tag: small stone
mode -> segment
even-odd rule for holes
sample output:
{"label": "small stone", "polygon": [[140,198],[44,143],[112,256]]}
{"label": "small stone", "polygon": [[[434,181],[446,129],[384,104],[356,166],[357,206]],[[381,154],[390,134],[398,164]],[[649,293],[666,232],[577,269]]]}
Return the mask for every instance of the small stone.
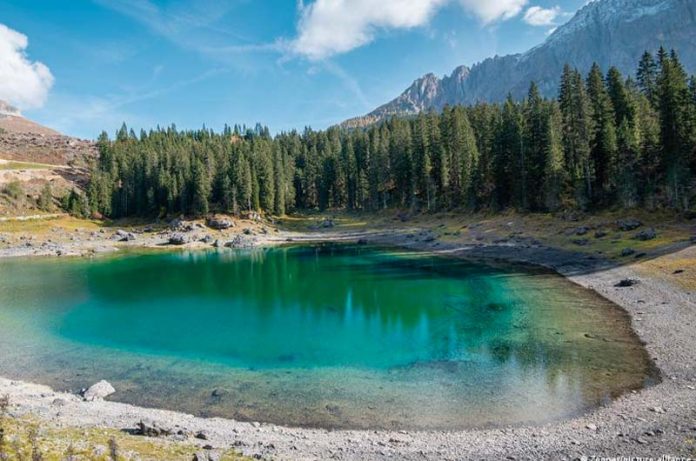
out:
{"label": "small stone", "polygon": [[594,424],[591,423],[586,425],[586,429],[593,431],[597,431],[598,427]]}
{"label": "small stone", "polygon": [[205,431],[199,431],[195,434],[195,438],[202,440],[209,440],[209,434]]}
{"label": "small stone", "polygon": [[52,405],[61,407],[67,405],[68,402],[64,399],[60,398],[57,398],[52,401]]}
{"label": "small stone", "polygon": [[636,439],[636,442],[639,444],[644,445],[648,443],[648,441],[640,437]]}
{"label": "small stone", "polygon": [[630,279],[624,279],[614,285],[615,287],[624,288],[631,287],[636,285],[640,283],[638,280]]}

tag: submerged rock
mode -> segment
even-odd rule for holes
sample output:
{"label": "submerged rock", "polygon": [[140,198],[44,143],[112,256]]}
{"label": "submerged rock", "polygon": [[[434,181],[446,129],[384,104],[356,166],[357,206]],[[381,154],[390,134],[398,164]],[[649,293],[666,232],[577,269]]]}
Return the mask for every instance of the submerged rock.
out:
{"label": "submerged rock", "polygon": [[626,257],[635,254],[635,250],[632,248],[624,248],[621,253],[621,256]]}
{"label": "submerged rock", "polygon": [[116,392],[113,387],[108,381],[102,380],[89,388],[85,391],[82,396],[85,401],[90,401],[101,400],[110,395]]}

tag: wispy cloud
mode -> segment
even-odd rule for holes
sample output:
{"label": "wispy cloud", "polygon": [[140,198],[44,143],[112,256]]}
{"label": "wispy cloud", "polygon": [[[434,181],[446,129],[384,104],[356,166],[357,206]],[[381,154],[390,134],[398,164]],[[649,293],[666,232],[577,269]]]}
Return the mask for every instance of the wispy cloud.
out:
{"label": "wispy cloud", "polygon": [[[299,2],[300,16],[297,28],[297,37],[288,43],[288,48],[292,53],[314,60],[320,60],[335,55],[345,53],[370,43],[374,40],[379,31],[391,29],[409,29],[427,25],[438,10],[455,0],[382,0],[377,3],[372,0],[316,0],[309,5]],[[456,2],[485,25],[510,19],[518,15],[527,3],[527,0],[457,0]]]}
{"label": "wispy cloud", "polygon": [[533,6],[528,8],[524,15],[523,20],[528,24],[534,26],[552,26],[556,24],[556,20],[562,15],[561,7],[557,6],[549,8],[543,8],[539,6]]}
{"label": "wispy cloud", "polygon": [[[133,125],[152,125],[153,121],[143,119],[143,116],[129,110],[128,107],[133,104],[159,98],[222,74],[226,71],[216,68],[204,72],[192,78],[178,81],[164,87],[152,89],[139,88],[121,93],[97,97],[93,96],[84,96],[74,97],[67,95],[57,95],[49,101],[50,110],[46,123],[62,132],[90,137],[96,137],[97,133],[84,133],[85,126],[113,127],[115,129],[123,122]],[[154,78],[159,72],[156,67],[153,71]],[[147,86],[154,86],[151,81]]]}
{"label": "wispy cloud", "polygon": [[40,62],[33,62],[28,58],[26,51],[28,44],[28,37],[0,23],[0,100],[4,100],[18,106],[22,109],[27,109],[39,107],[43,105],[54,82],[54,78],[48,67]]}
{"label": "wispy cloud", "polygon": [[[237,33],[232,29],[218,24],[237,7],[237,2],[225,2],[210,0],[197,0],[190,2],[176,2],[167,7],[161,7],[148,0],[92,0],[97,4],[130,18],[146,27],[150,32],[165,39],[181,48],[209,55],[213,57],[222,53],[238,53],[244,51],[258,51],[263,48],[255,45],[245,37]],[[231,41],[237,45],[230,45]]]}
{"label": "wispy cloud", "polygon": [[477,17],[485,24],[489,24],[498,21],[504,21],[516,17],[522,10],[528,1],[526,0],[459,0],[462,6]]}
{"label": "wispy cloud", "polygon": [[338,78],[346,88],[357,100],[363,107],[369,107],[370,105],[358,81],[344,69],[337,64],[329,60],[322,61],[323,68],[328,72]]}

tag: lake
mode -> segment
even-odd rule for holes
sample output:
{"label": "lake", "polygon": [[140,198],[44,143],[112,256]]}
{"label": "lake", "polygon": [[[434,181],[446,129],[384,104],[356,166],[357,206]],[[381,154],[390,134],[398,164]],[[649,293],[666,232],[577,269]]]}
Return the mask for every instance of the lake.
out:
{"label": "lake", "polygon": [[305,427],[368,429],[453,429],[541,423],[569,417],[606,403],[626,391],[653,384],[656,374],[624,311],[599,296],[549,272],[517,266],[501,266],[390,249],[361,246],[319,245],[236,251],[127,254],[91,259],[0,260],[0,376],[41,383],[75,392],[105,378],[117,389],[114,400],[196,414]]}

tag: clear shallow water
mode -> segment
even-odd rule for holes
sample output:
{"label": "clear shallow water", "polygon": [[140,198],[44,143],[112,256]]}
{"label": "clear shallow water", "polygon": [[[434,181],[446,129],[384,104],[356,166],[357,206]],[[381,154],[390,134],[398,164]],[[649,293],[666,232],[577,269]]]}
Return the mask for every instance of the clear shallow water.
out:
{"label": "clear shallow water", "polygon": [[130,255],[89,260],[0,260],[0,375],[45,383],[59,389],[76,390],[106,378],[119,390],[113,399],[141,405],[163,407],[197,414],[299,426],[357,428],[449,429],[542,422],[570,416],[602,403],[628,389],[640,388],[652,380],[652,366],[621,309],[553,274],[364,247],[318,246],[227,252]]}

